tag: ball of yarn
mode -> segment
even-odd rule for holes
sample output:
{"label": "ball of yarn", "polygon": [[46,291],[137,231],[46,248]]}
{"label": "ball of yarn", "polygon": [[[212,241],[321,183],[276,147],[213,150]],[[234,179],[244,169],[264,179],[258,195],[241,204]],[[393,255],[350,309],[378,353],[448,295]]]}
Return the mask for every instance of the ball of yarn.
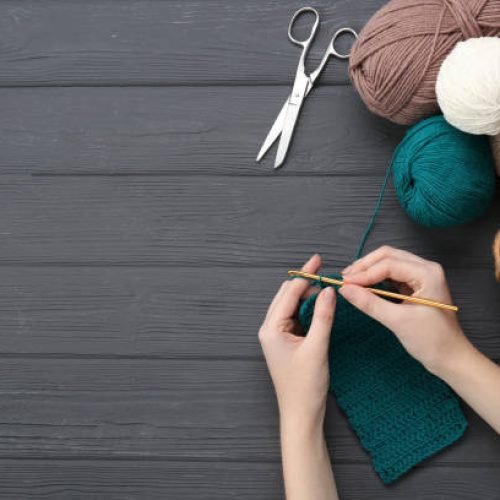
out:
{"label": "ball of yarn", "polygon": [[438,109],[435,88],[438,71],[444,59],[459,41],[475,37],[500,35],[500,0],[391,0],[374,15],[363,29],[351,52],[349,72],[354,85],[367,106],[374,112],[400,124],[412,124],[423,118],[437,113]]}
{"label": "ball of yarn", "polygon": [[484,37],[472,39],[458,43],[445,59],[439,71],[436,86],[436,93],[439,105],[447,121],[460,130],[473,134],[480,134],[495,135],[500,134],[500,38]]}
{"label": "ball of yarn", "polygon": [[444,227],[471,222],[483,214],[494,197],[496,180],[493,161],[487,137],[466,134],[453,127],[440,115],[422,121],[410,129],[396,150],[391,164],[395,189],[400,203],[411,218],[428,227],[439,226]]}

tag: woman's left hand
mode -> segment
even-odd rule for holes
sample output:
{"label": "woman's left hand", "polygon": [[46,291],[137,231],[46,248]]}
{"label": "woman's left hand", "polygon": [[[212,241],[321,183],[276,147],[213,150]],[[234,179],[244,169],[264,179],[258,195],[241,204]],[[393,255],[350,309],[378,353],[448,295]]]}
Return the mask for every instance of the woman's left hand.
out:
{"label": "woman's left hand", "polygon": [[[295,317],[300,300],[317,291],[309,286],[309,282],[303,278],[284,281],[272,302],[259,332],[259,337],[276,392],[282,425],[295,427],[298,423],[302,429],[316,430],[321,427],[324,419],[329,381],[328,349],[335,308],[335,290],[330,286],[320,292],[316,302],[311,326],[307,336],[301,336],[300,328]],[[302,268],[304,272],[317,273],[321,264],[320,255],[314,255]]]}

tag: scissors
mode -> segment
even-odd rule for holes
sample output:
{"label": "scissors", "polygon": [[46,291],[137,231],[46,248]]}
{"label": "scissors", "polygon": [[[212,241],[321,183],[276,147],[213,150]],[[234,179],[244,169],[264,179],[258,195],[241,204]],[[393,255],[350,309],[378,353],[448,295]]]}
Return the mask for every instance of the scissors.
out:
{"label": "scissors", "polygon": [[[318,78],[322,72],[331,55],[340,59],[348,59],[350,54],[339,53],[335,47],[337,39],[344,34],[350,34],[357,39],[358,35],[352,28],[344,27],[335,32],[328,46],[318,67],[307,76],[305,72],[305,62],[309,49],[318,29],[319,21],[319,14],[314,8],[307,6],[296,11],[292,17],[288,29],[288,38],[294,44],[302,47],[302,52],[299,60],[292,92],[287,99],[268,134],[257,156],[256,160],[258,163],[281,134],[274,168],[280,167],[285,159],[299,114],[304,101],[309,94]],[[315,19],[308,38],[302,41],[295,38],[292,33],[292,29],[298,17],[306,12],[314,15]]]}

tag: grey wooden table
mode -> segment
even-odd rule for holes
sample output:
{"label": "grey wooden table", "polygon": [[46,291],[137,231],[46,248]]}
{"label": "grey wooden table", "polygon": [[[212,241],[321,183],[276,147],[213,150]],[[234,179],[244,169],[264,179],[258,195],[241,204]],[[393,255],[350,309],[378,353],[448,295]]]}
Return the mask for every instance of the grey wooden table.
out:
{"label": "grey wooden table", "polygon": [[[258,166],[253,159],[290,86],[299,51],[286,38],[286,23],[300,1],[181,0],[3,0],[0,7],[0,497],[7,499],[274,499],[282,496],[276,403],[256,337],[265,308],[287,269],[298,265],[311,253],[320,251],[330,272],[349,262],[372,208],[390,155],[404,130],[369,114],[347,81],[345,63],[331,64],[303,112],[287,162],[280,172],[272,172],[272,155]],[[500,439],[467,408],[470,428],[459,443],[421,465],[391,488],[383,487],[334,402],[329,403],[327,434],[342,499],[500,499]],[[499,313],[500,286],[494,283],[489,248],[498,220],[500,197],[482,222],[457,229],[431,231],[415,225],[402,213],[391,190],[368,248],[385,243],[409,249],[445,264],[467,333],[486,354],[500,360]],[[333,29],[346,25],[359,29],[384,0],[316,1],[324,22],[312,56],[317,61]]]}

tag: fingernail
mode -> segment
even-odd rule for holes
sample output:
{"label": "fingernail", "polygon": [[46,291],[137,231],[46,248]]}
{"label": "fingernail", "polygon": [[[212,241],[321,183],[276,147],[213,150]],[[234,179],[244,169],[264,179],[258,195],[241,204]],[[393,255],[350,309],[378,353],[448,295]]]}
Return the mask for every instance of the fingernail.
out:
{"label": "fingernail", "polygon": [[326,287],[322,292],[324,300],[329,303],[333,303],[334,297],[334,292],[333,287]]}
{"label": "fingernail", "polygon": [[309,257],[309,259],[305,262],[305,266],[306,265],[312,261],[316,256],[318,254],[313,254],[313,255]]}

